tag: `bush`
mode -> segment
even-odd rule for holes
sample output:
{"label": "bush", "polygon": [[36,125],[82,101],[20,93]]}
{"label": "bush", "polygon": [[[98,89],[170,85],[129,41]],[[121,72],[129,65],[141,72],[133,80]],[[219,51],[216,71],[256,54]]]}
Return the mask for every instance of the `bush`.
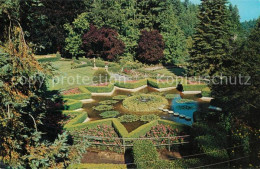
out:
{"label": "bush", "polygon": [[101,105],[93,107],[94,110],[101,111],[107,111],[112,110],[115,108],[111,105]]}
{"label": "bush", "polygon": [[157,125],[158,124],[158,120],[157,120],[150,122],[139,127],[130,133],[129,132],[129,137],[134,138],[136,138],[141,137],[146,135],[146,133],[150,131],[152,127]]}
{"label": "bush", "polygon": [[118,111],[107,111],[102,113],[99,115],[103,117],[101,118],[113,118],[120,114]]}
{"label": "bush", "polygon": [[128,131],[126,129],[118,119],[112,119],[112,124],[115,130],[119,135],[119,136],[123,138],[127,138],[129,135]]}
{"label": "bush", "polygon": [[135,115],[124,115],[118,118],[120,121],[121,122],[134,122],[139,120],[139,117]]}
{"label": "bush", "polygon": [[75,100],[70,99],[66,99],[65,102],[64,106],[64,110],[74,110],[82,108],[83,104],[82,102]]}
{"label": "bush", "polygon": [[143,30],[140,37],[137,50],[137,59],[142,62],[145,63],[158,63],[162,58],[163,60],[164,55],[163,50],[164,52],[164,43],[162,35],[160,34],[158,30],[146,31],[148,30]]}
{"label": "bush", "polygon": [[138,141],[134,141],[133,147],[133,151],[134,161],[136,164],[138,169],[145,169],[154,168],[155,165],[159,159],[159,156],[157,151],[155,147],[151,141],[149,140],[136,140]]}
{"label": "bush", "polygon": [[114,96],[113,99],[114,100],[123,100],[129,96],[123,95],[116,95],[118,96]]}
{"label": "bush", "polygon": [[209,87],[205,87],[207,88],[203,88],[202,91],[202,96],[205,97],[211,97],[211,91]]}
{"label": "bush", "polygon": [[180,99],[175,101],[177,102],[175,103],[181,103],[179,104],[184,103],[182,104],[187,103],[192,103],[196,101],[189,99]]}
{"label": "bush", "polygon": [[115,86],[123,88],[132,89],[133,89],[144,86],[145,85],[147,85],[147,80],[145,79],[142,80],[130,82],[117,82],[116,81]]}
{"label": "bush", "polygon": [[[77,112],[78,116],[75,118],[71,120],[70,121],[70,122],[65,125],[64,128],[66,129],[71,128],[76,125],[79,124],[83,123],[86,119],[88,116],[89,115],[85,112],[79,113],[81,112]],[[69,115],[68,112],[67,115]]]}
{"label": "bush", "polygon": [[125,164],[94,164],[91,163],[87,164],[73,164],[68,167],[68,169],[127,169],[127,165]]}
{"label": "bush", "polygon": [[[161,80],[158,81],[154,79],[149,78],[147,81],[147,84],[152,87],[157,88],[165,88],[172,87],[176,87],[177,83],[177,81],[173,83],[167,83],[167,81],[159,81]],[[171,82],[170,80],[169,82]]]}
{"label": "bush", "polygon": [[110,105],[118,103],[118,101],[116,100],[103,100],[105,101],[100,101],[99,104],[104,105]]}
{"label": "bush", "polygon": [[113,91],[114,87],[114,85],[112,84],[110,84],[106,86],[87,86],[86,89],[93,93],[107,93]]}
{"label": "bush", "polygon": [[100,68],[96,71],[95,72],[93,76],[93,82],[97,84],[105,83],[109,83],[110,81],[110,77],[109,73],[104,69]]}
{"label": "bush", "polygon": [[151,121],[160,119],[160,117],[154,114],[149,114],[151,115],[142,115],[140,119],[140,121],[148,122],[152,122]]}
{"label": "bush", "polygon": [[205,84],[198,84],[196,85],[183,85],[184,92],[185,91],[200,91],[208,86]]}
{"label": "bush", "polygon": [[68,126],[66,126],[66,130],[70,131],[79,130],[86,128],[95,128],[99,125],[105,125],[112,126],[112,120],[110,119],[102,119],[104,120],[90,121],[86,123],[80,123]]}
{"label": "bush", "polygon": [[63,98],[70,99],[78,100],[89,99],[91,98],[91,93],[81,93],[83,94],[78,94],[68,95],[64,95]]}
{"label": "bush", "polygon": [[168,102],[164,97],[156,95],[144,94],[140,94],[126,98],[123,102],[123,106],[128,110],[135,112],[146,112],[157,111],[159,107],[160,107],[163,105],[168,105]]}

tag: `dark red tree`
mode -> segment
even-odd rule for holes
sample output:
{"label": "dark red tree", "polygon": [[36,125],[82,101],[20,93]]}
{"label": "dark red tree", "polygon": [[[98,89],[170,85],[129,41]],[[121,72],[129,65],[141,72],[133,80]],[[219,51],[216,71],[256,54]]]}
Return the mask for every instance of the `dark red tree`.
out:
{"label": "dark red tree", "polygon": [[124,52],[125,47],[124,43],[120,40],[118,38],[118,34],[116,30],[109,28],[103,27],[99,29],[93,25],[90,25],[90,29],[87,33],[83,35],[83,39],[82,44],[83,42],[83,48],[86,53],[86,57],[91,57],[96,56],[101,57],[106,60],[116,60],[118,55],[123,54]]}
{"label": "dark red tree", "polygon": [[163,50],[164,52],[164,43],[162,35],[160,34],[158,30],[146,31],[148,30],[142,30],[137,49],[137,56],[136,56],[138,60],[144,63],[158,63],[162,58],[163,60],[164,55]]}

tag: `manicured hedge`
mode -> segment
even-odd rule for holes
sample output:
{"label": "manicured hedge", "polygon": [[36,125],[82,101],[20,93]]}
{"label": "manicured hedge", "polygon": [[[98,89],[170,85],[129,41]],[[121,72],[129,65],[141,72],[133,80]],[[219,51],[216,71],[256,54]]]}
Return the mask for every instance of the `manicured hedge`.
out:
{"label": "manicured hedge", "polygon": [[128,132],[124,126],[125,125],[121,125],[123,124],[117,119],[113,119],[112,122],[112,126],[113,126],[115,130],[119,135],[120,136],[123,138],[128,137],[129,133]]}
{"label": "manicured hedge", "polygon": [[87,90],[85,86],[79,86],[78,89],[83,93],[89,93],[91,96],[91,93],[88,89]]}
{"label": "manicured hedge", "polygon": [[91,98],[91,93],[80,93],[82,94],[77,94],[67,95],[63,95],[63,98],[70,99],[78,100],[89,99]]}
{"label": "manicured hedge", "polygon": [[90,164],[74,164],[69,166],[68,169],[127,169],[127,165],[125,164],[94,164],[88,163]]}
{"label": "manicured hedge", "polygon": [[157,122],[159,121],[155,120],[151,122],[143,125],[139,127],[130,133],[129,132],[129,137],[134,138],[139,138],[140,136],[144,136],[146,133],[150,131],[152,127],[157,125],[159,123]]}
{"label": "manicured hedge", "polygon": [[46,62],[52,62],[59,61],[61,59],[60,55],[55,56],[57,57],[43,58],[38,59],[38,62],[43,62],[41,63]]}
{"label": "manicured hedge", "polygon": [[115,82],[115,83],[114,85],[121,88],[133,89],[144,86],[145,85],[147,85],[147,79],[142,79],[144,80],[140,80],[135,82]]}
{"label": "manicured hedge", "polygon": [[107,85],[109,86],[86,86],[86,89],[93,93],[108,93],[112,91],[113,91],[114,87],[114,85],[112,84]]}
{"label": "manicured hedge", "polygon": [[171,83],[171,82],[170,80],[168,84],[166,80],[165,82],[162,81],[158,81],[154,79],[149,78],[147,81],[147,84],[152,87],[157,88],[161,88],[176,87],[177,86],[177,82]]}
{"label": "manicured hedge", "polygon": [[69,99],[65,99],[64,110],[74,110],[82,108],[83,104],[82,102],[75,100]]}
{"label": "manicured hedge", "polygon": [[200,91],[208,86],[205,84],[198,84],[196,85],[183,85],[184,91]]}
{"label": "manicured hedge", "polygon": [[100,120],[87,122],[85,123],[81,123],[74,125],[66,126],[66,130],[70,131],[73,130],[77,130],[85,128],[94,128],[98,126],[99,125],[106,125],[111,126],[112,124],[112,119],[103,119],[105,120]]}
{"label": "manicured hedge", "polygon": [[205,87],[207,88],[203,88],[202,91],[202,96],[205,97],[211,97],[211,91],[209,87]]}
{"label": "manicured hedge", "polygon": [[81,112],[81,114],[79,114],[76,118],[72,119],[69,123],[64,126],[65,129],[71,128],[77,124],[81,124],[85,121],[88,116],[86,112]]}
{"label": "manicured hedge", "polygon": [[134,161],[136,164],[138,169],[143,169],[156,168],[154,167],[159,159],[159,156],[157,151],[155,147],[152,142],[153,141],[147,140],[138,140],[134,142],[133,147],[133,151]]}

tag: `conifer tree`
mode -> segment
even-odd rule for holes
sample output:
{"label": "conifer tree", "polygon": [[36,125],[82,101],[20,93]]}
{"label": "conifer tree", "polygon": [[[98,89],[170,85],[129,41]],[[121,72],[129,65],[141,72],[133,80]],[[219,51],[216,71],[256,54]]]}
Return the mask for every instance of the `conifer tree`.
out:
{"label": "conifer tree", "polygon": [[228,59],[229,50],[229,40],[231,39],[231,35],[229,29],[229,21],[226,4],[226,0],[217,0],[219,1],[211,0],[202,0],[200,8],[199,18],[200,22],[197,27],[197,29],[193,39],[194,41],[193,47],[191,53],[190,52],[191,57],[189,66],[191,70],[193,70],[192,74],[200,74],[200,75],[204,74],[212,76],[220,73],[225,63],[225,60]]}

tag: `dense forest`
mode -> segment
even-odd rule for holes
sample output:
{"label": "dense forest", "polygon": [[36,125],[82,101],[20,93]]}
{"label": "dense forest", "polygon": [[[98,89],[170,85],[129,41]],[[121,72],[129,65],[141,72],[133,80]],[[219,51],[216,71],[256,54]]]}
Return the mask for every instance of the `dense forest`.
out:
{"label": "dense forest", "polygon": [[[169,66],[179,66],[185,69],[188,76],[193,77],[201,76],[213,78],[215,83],[208,83],[215,105],[223,108],[223,113],[215,112],[200,115],[200,122],[194,124],[191,135],[195,145],[202,137],[204,142],[211,142],[210,146],[214,151],[224,145],[228,147],[238,147],[227,152],[229,159],[245,156],[249,157],[246,166],[238,161],[229,164],[229,166],[242,167],[256,167],[259,163],[259,139],[260,85],[259,81],[260,49],[260,19],[248,21],[241,23],[238,8],[224,0],[202,0],[201,5],[196,5],[187,0],[74,0],[0,0],[0,119],[0,167],[2,162],[15,168],[64,168],[79,161],[87,143],[81,140],[74,140],[67,132],[63,132],[62,125],[59,121],[64,118],[55,106],[63,103],[60,91],[50,91],[47,87],[47,78],[53,76],[53,67],[47,64],[41,64],[34,58],[34,54],[43,55],[56,53],[64,58],[76,60],[80,58],[98,58],[104,61],[119,63],[123,60],[148,66],[158,65]],[[239,85],[233,85],[232,82],[222,85],[223,76],[232,77],[237,83],[240,76],[244,75]],[[33,78],[32,82],[41,79],[41,83],[25,84],[20,82],[23,77]],[[202,151],[204,144],[193,149]],[[216,140],[221,142],[219,147],[214,147]],[[249,80],[251,85],[241,85],[241,83],[246,84]]]}

